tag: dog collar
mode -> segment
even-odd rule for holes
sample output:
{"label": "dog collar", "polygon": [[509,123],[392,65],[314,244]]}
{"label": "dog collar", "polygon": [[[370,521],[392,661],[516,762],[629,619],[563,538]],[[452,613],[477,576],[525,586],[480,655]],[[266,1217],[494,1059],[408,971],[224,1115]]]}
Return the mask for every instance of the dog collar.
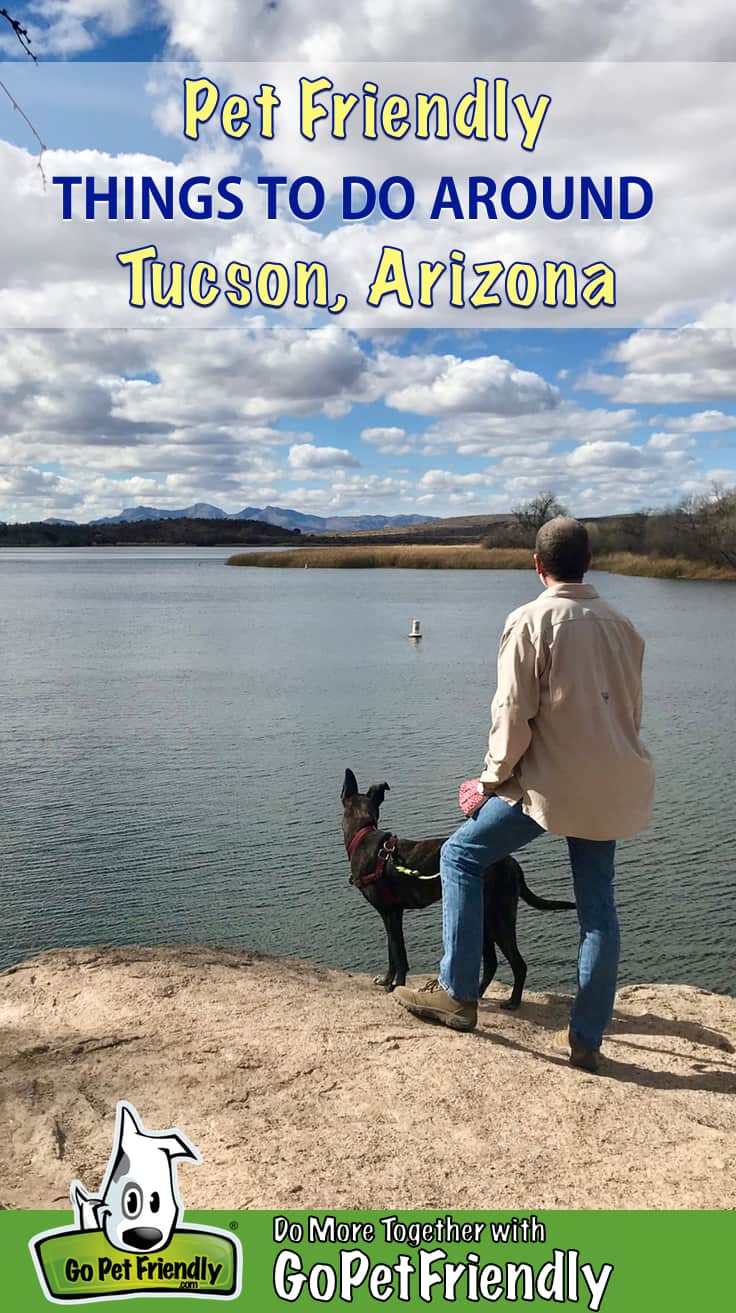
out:
{"label": "dog collar", "polygon": [[363,827],[355,834],[350,842],[346,844],[347,854],[350,859],[358,845],[367,833],[377,832],[377,826],[373,825],[368,825]]}

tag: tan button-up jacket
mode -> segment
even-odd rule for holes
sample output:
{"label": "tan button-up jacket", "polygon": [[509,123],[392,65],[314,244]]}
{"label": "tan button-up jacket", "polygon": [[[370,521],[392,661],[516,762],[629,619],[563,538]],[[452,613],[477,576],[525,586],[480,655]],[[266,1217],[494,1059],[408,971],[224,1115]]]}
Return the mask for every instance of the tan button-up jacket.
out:
{"label": "tan button-up jacket", "polygon": [[625,838],[643,830],[650,822],[654,788],[652,761],[640,738],[644,642],[628,619],[607,605],[592,586],[580,583],[558,583],[547,588],[537,599],[508,615],[499,649],[497,690],[493,700],[489,748],[480,780],[493,786],[495,794],[512,805],[522,799],[523,810],[548,832],[566,836],[602,840]]}

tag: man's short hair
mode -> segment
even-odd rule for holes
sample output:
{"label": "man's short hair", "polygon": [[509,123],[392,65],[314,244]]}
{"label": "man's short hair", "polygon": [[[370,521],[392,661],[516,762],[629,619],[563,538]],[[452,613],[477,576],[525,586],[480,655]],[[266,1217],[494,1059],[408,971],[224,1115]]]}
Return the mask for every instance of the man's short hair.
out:
{"label": "man's short hair", "polygon": [[591,557],[589,536],[586,527],[574,518],[560,516],[552,519],[541,526],[536,537],[535,550],[540,560],[545,573],[562,582],[576,582],[581,580],[589,566]]}

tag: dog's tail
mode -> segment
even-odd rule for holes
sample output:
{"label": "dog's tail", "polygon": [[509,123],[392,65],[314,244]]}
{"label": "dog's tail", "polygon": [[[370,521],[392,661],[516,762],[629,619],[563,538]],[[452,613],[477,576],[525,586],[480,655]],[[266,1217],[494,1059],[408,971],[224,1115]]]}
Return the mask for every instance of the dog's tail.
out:
{"label": "dog's tail", "polygon": [[548,900],[540,897],[533,892],[526,883],[522,872],[520,875],[520,881],[519,890],[520,896],[526,904],[538,910],[550,911],[557,910],[574,910],[576,906],[575,902],[559,900]]}

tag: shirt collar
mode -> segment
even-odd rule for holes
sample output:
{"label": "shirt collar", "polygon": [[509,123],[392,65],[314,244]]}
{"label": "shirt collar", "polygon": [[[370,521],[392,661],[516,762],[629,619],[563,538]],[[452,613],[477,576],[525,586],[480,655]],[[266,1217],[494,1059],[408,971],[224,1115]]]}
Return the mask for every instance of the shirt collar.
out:
{"label": "shirt collar", "polygon": [[548,586],[544,591],[544,595],[564,597],[575,599],[592,599],[600,597],[597,591],[590,585],[584,583],[568,582],[560,582]]}

